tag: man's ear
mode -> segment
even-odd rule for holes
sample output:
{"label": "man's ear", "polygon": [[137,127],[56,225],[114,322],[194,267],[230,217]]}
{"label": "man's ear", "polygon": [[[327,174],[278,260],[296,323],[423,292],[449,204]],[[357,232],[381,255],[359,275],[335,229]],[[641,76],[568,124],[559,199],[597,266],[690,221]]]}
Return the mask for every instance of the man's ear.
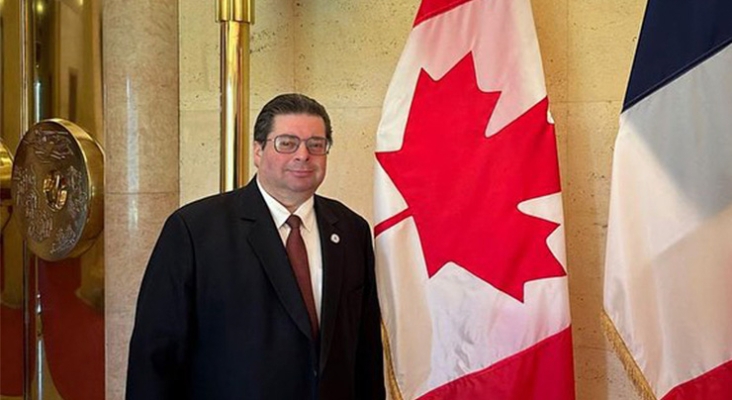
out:
{"label": "man's ear", "polygon": [[263,150],[261,142],[255,141],[253,143],[253,160],[254,164],[258,169]]}

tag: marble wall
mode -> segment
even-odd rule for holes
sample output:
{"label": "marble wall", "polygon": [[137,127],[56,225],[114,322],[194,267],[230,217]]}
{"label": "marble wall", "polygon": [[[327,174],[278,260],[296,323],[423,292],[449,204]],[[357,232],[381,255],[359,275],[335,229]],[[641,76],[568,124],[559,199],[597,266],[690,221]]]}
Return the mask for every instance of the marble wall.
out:
{"label": "marble wall", "polygon": [[[179,13],[172,2],[106,0],[105,7],[105,58],[111,54],[135,54],[119,65],[104,65],[107,85],[107,133],[108,153],[116,149],[120,158],[107,164],[121,172],[108,174],[107,237],[107,255],[108,398],[121,398],[127,343],[138,282],[165,211],[218,190],[219,78],[219,27],[215,20],[215,1],[178,0]],[[533,0],[533,5],[553,115],[556,121],[564,197],[574,341],[577,396],[581,400],[640,399],[600,330],[603,262],[612,151],[621,104],[644,9],[645,0]],[[329,161],[329,173],[320,193],[340,199],[371,220],[374,138],[386,89],[412,24],[419,0],[258,0],[251,38],[251,121],[265,101],[281,91],[300,91],[315,97],[329,109],[333,120],[335,145]],[[133,101],[124,96],[124,74],[137,67],[139,75],[130,82],[151,87]],[[130,17],[126,3],[138,3],[144,11],[135,17],[136,30],[124,18]],[[149,17],[153,8],[159,8],[174,19]],[[121,229],[138,235],[109,239]],[[179,107],[171,106],[172,96],[177,96],[180,84]],[[147,62],[154,54],[157,61],[154,66]],[[137,110],[131,120],[130,109]]]}
{"label": "marble wall", "polygon": [[134,309],[141,278],[153,245],[167,216],[179,205],[179,160],[178,3],[173,1],[127,0],[105,0],[103,11],[103,68],[104,72],[106,161],[105,174],[105,275],[106,364],[106,398],[112,400],[123,399],[127,360],[127,349],[134,316]]}

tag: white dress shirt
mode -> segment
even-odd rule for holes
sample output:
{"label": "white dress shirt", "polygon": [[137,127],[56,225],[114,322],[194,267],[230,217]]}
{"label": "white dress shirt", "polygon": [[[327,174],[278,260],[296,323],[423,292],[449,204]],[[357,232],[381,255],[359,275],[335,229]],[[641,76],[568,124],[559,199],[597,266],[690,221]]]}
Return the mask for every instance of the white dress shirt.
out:
{"label": "white dress shirt", "polygon": [[[318,322],[320,322],[322,295],[323,268],[322,261],[322,253],[319,232],[314,207],[314,197],[312,196],[291,214],[297,215],[302,220],[301,229],[301,233],[307,252],[311,283]],[[257,179],[257,184],[270,212],[281,239],[284,246],[291,229],[286,223],[287,218],[291,215],[290,211],[267,192]]]}

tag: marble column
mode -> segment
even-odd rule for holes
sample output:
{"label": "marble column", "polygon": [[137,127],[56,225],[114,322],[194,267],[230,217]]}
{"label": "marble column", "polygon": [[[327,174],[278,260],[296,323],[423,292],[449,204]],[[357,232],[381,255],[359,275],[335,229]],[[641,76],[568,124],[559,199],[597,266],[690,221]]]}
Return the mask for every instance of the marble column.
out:
{"label": "marble column", "polygon": [[105,138],[106,146],[105,188],[106,378],[106,399],[123,399],[129,339],[133,323],[135,303],[142,275],[152,248],[166,217],[179,205],[179,82],[178,49],[178,2],[149,0],[105,0],[103,11],[103,46]]}

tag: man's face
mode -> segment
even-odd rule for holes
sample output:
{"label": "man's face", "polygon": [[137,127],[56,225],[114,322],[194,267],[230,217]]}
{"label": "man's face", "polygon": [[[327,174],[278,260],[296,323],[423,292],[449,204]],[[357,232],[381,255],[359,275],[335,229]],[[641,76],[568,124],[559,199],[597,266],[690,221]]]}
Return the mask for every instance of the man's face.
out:
{"label": "man's face", "polygon": [[[274,117],[272,127],[272,131],[266,139],[270,140],[263,146],[257,142],[254,143],[254,163],[257,167],[259,180],[266,191],[276,199],[288,208],[293,207],[292,212],[313,194],[323,181],[326,171],[327,155],[310,155],[304,142],[308,138],[316,136],[326,138],[324,121],[321,117],[307,114],[282,114]],[[300,145],[294,153],[288,154],[278,153],[275,149],[273,138],[284,134],[296,136],[301,139]]]}

